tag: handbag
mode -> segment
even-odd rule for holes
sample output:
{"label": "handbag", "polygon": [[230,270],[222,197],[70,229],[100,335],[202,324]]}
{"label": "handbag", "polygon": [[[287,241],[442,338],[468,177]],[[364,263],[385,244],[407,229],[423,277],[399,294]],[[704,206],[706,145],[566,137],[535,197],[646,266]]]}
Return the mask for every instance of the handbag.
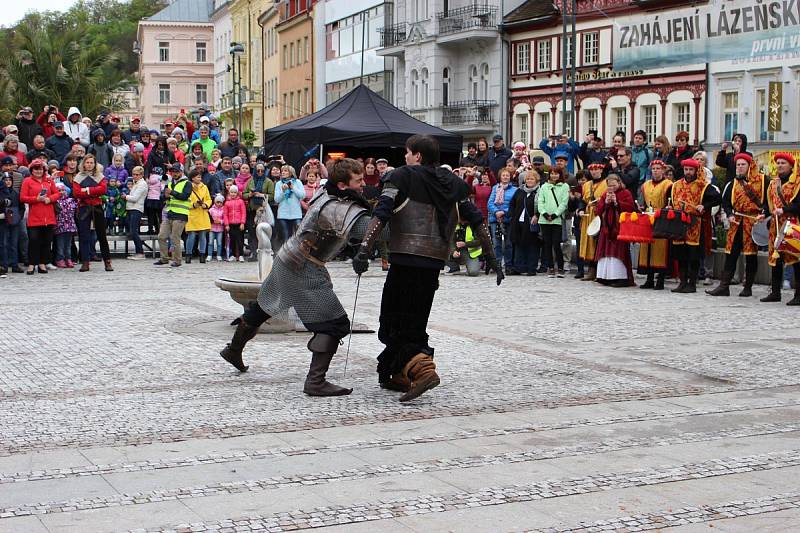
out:
{"label": "handbag", "polygon": [[15,211],[10,207],[5,209],[5,216],[6,224],[10,225],[14,225],[16,224]]}

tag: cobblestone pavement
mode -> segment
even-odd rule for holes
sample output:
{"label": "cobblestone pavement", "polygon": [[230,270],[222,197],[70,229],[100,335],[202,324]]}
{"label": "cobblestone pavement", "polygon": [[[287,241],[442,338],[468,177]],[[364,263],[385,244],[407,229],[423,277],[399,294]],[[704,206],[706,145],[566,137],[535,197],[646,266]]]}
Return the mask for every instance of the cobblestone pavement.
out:
{"label": "cobblestone pavement", "polygon": [[[254,264],[194,264],[159,270],[147,263],[118,260],[115,273],[54,272],[46,276],[13,276],[1,280],[0,377],[0,533],[139,531],[290,531],[317,528],[333,532],[487,531],[593,532],[598,531],[800,531],[800,373],[800,338],[797,309],[756,301],[767,289],[758,286],[755,298],[725,298],[603,287],[570,279],[511,277],[498,289],[489,277],[443,276],[429,327],[443,384],[408,405],[397,402],[398,394],[377,388],[374,357],[382,347],[374,334],[354,335],[345,377],[343,347],[328,377],[356,389],[350,397],[308,398],[301,391],[309,359],[306,334],[260,335],[245,350],[250,372],[240,376],[216,354],[233,333],[229,323],[241,309],[212,284],[216,276],[250,276]],[[374,268],[362,279],[356,320],[376,330],[383,273]],[[355,279],[347,264],[333,264],[332,276],[345,308],[352,311]]]}

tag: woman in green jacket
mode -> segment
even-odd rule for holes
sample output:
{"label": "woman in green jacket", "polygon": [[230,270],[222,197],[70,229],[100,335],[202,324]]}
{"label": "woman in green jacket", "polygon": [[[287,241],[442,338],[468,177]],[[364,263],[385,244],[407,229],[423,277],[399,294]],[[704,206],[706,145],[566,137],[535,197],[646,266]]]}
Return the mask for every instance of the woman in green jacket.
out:
{"label": "woman in green jacket", "polygon": [[[540,189],[537,200],[539,215],[539,222],[544,246],[545,260],[549,266],[548,277],[556,277],[554,265],[558,267],[557,276],[562,279],[565,275],[563,254],[561,248],[563,216],[566,210],[569,197],[569,187],[565,182],[564,170],[555,166],[551,168],[548,181]],[[552,258],[555,254],[555,263]]]}

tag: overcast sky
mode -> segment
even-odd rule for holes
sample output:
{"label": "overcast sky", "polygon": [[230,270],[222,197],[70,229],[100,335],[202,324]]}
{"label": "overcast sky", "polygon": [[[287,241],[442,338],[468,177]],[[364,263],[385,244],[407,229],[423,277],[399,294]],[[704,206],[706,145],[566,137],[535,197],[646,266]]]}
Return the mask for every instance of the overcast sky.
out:
{"label": "overcast sky", "polygon": [[41,11],[52,10],[65,11],[75,4],[77,0],[30,0],[26,1],[12,0],[7,0],[2,2],[2,15],[0,18],[0,24],[7,27],[11,26],[21,19],[28,11]]}

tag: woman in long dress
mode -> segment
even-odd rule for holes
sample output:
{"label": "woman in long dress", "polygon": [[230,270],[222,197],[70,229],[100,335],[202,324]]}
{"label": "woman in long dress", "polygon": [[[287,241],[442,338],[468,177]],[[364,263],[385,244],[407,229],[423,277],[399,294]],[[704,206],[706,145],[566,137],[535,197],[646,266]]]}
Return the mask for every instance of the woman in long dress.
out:
{"label": "woman in long dress", "polygon": [[620,228],[619,218],[622,212],[634,212],[636,207],[632,196],[622,183],[621,178],[615,174],[610,174],[607,178],[607,184],[608,188],[606,194],[599,199],[596,211],[602,222],[596,254],[597,267],[596,282],[615,287],[626,287],[634,285],[634,280],[629,247],[629,243],[617,239]]}

